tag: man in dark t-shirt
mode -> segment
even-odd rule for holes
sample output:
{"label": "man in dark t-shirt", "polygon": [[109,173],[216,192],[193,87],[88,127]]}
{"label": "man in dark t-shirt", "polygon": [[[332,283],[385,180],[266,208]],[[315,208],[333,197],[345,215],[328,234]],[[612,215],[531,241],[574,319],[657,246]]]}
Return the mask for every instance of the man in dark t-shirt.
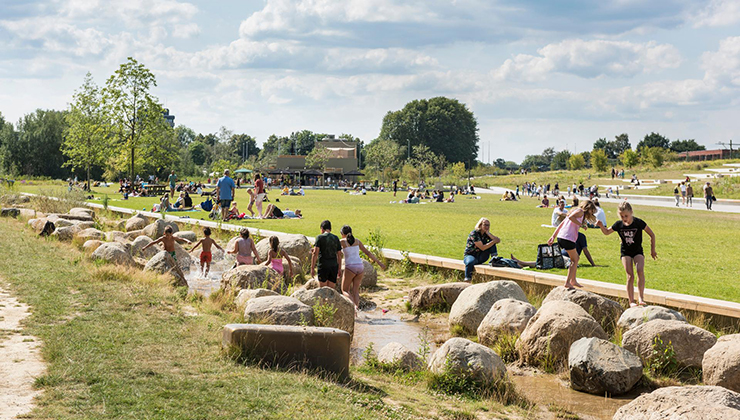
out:
{"label": "man in dark t-shirt", "polygon": [[318,280],[321,287],[328,286],[334,288],[340,275],[339,268],[341,266],[342,254],[342,250],[340,242],[337,236],[331,233],[331,223],[328,219],[321,223],[321,234],[316,237],[314,246],[312,251],[311,272],[311,277],[316,276],[316,270],[318,267]]}

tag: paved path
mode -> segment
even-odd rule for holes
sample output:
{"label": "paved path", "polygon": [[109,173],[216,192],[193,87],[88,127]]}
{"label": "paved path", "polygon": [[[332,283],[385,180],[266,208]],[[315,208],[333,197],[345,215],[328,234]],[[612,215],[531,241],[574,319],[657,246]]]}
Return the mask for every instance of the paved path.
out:
{"label": "paved path", "polygon": [[[670,208],[677,208],[675,205],[675,199],[671,197],[658,196],[630,195],[623,194],[620,198],[607,198],[602,194],[599,198],[599,202],[610,203],[618,203],[626,199],[631,203],[637,205]],[[740,213],[740,200],[723,200],[721,199],[713,204],[713,211],[717,212],[734,213]],[[694,197],[693,207],[685,207],[683,206],[677,207],[683,210],[698,211],[708,212],[704,203],[704,199]],[[489,187],[489,189],[480,188],[476,188],[476,193],[503,195],[505,191],[513,191],[502,187]],[[523,199],[530,199],[528,196]]]}

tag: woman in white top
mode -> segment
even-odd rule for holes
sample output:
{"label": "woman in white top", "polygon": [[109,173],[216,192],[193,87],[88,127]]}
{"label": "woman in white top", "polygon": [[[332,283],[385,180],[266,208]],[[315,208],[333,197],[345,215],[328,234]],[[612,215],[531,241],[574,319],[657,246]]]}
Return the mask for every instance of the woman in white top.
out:
{"label": "woman in white top", "polygon": [[342,293],[350,299],[358,311],[360,302],[359,291],[361,285],[364,272],[364,266],[359,254],[360,251],[364,252],[367,256],[385,270],[386,266],[358,240],[352,234],[352,230],[350,226],[344,225],[340,231],[342,238],[340,241],[344,258],[344,267],[342,285]]}

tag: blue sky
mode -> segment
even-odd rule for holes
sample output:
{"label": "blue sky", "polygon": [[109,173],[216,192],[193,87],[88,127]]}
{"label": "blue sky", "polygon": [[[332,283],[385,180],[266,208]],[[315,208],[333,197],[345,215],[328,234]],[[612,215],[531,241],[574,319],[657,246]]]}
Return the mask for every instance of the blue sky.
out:
{"label": "blue sky", "polygon": [[368,142],[378,135],[383,115],[411,100],[442,95],[459,99],[473,110],[479,122],[483,161],[502,158],[518,161],[547,147],[577,151],[589,150],[596,139],[628,132],[634,146],[644,134],[655,130],[673,139],[693,138],[711,148],[734,137],[740,143],[740,0],[567,1],[399,0],[289,0],[190,2],[171,0],[0,0],[0,112],[12,121],[37,108],[65,108],[88,70],[100,85],[130,55],[155,72],[159,85],[154,91],[181,123],[201,132],[216,132],[221,126],[255,136],[261,143],[271,134],[285,135],[301,129],[340,134],[349,132]]}

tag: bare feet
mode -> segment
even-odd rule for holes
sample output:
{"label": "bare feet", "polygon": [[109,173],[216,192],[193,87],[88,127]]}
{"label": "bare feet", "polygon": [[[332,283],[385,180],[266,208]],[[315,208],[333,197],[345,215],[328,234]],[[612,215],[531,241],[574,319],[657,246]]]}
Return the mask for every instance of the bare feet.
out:
{"label": "bare feet", "polygon": [[575,287],[582,288],[584,287],[579,283],[577,281],[573,281],[572,285]]}
{"label": "bare feet", "polygon": [[631,303],[629,304],[631,308],[639,306],[635,303],[633,302],[629,302]]}
{"label": "bare feet", "polygon": [[569,283],[567,281],[564,285],[565,288],[569,290],[573,290],[575,287]]}
{"label": "bare feet", "polygon": [[642,300],[641,300],[638,302],[638,306],[647,306],[646,302],[645,302]]}

